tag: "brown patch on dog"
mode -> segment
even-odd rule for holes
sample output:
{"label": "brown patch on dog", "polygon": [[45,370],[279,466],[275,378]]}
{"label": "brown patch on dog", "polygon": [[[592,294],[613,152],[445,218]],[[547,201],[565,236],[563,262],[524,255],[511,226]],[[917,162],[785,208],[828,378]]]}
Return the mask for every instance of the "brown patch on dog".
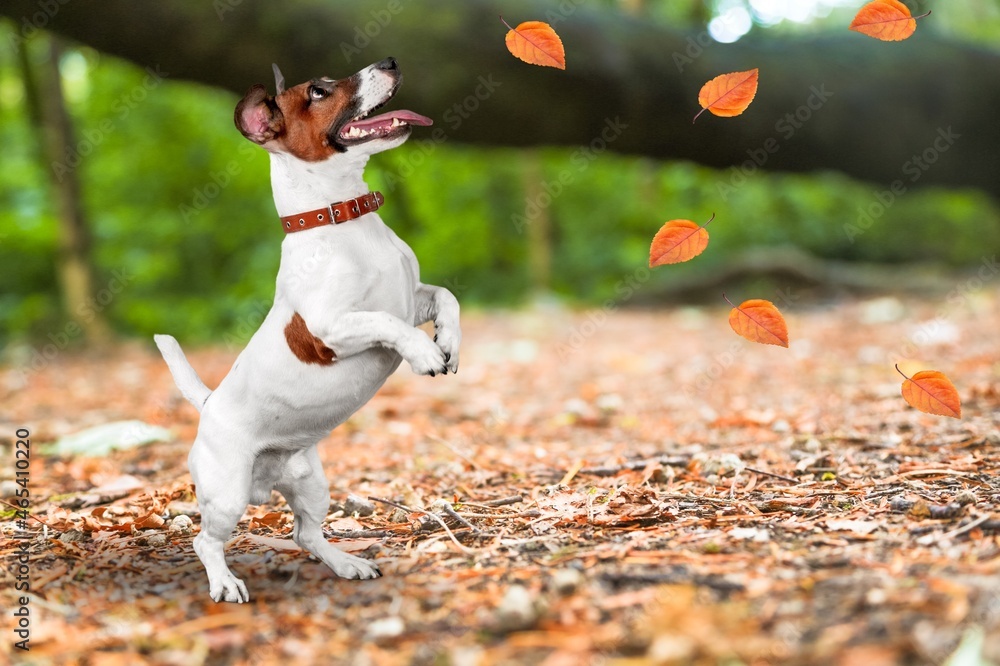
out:
{"label": "brown patch on dog", "polygon": [[317,337],[311,334],[302,316],[296,312],[284,330],[286,341],[293,354],[302,362],[308,364],[316,364],[324,366],[332,365],[336,358],[336,354]]}
{"label": "brown patch on dog", "polygon": [[[331,129],[347,121],[356,114],[355,100],[358,84],[356,77],[352,76],[335,82],[317,81],[300,84],[283,92],[274,99],[285,119],[285,131],[280,140],[283,149],[304,161],[321,161],[340,151],[331,145],[328,135]],[[310,97],[311,86],[321,87],[329,93],[325,98],[317,100]]]}
{"label": "brown patch on dog", "polygon": [[[322,161],[341,150],[330,143],[329,133],[356,115],[355,98],[359,85],[356,75],[336,81],[317,79],[294,86],[273,97],[267,95],[265,87],[259,84],[252,87],[238,105],[235,112],[236,127],[250,140],[261,145],[274,140],[279,149],[305,161]],[[314,99],[310,91],[313,86],[327,93],[322,99]]]}

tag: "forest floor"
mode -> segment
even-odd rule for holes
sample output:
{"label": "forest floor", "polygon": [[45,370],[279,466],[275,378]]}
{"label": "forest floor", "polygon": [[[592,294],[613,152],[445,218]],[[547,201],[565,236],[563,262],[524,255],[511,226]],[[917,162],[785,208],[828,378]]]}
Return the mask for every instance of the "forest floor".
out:
{"label": "forest floor", "polygon": [[[5,489],[12,488],[15,429],[31,428],[29,546],[31,652],[16,651],[9,609],[17,607],[15,522],[5,512],[2,654],[18,662],[44,664],[544,664],[862,664],[942,664],[959,649],[1000,664],[1000,306],[995,289],[931,302],[891,299],[783,306],[792,338],[790,349],[755,345],[732,334],[723,308],[572,312],[559,309],[465,314],[461,369],[457,376],[416,377],[405,364],[369,404],[319,445],[334,499],[326,535],[341,548],[377,560],[386,576],[365,582],[341,580],[290,542],[291,513],[277,492],[269,505],[250,507],[227,548],[230,564],[250,590],[250,604],[214,604],[191,543],[200,523],[186,462],[199,415],[181,399],[153,346],[129,342],[105,357],[64,354],[28,377],[14,368],[0,370],[0,421]],[[89,427],[132,418],[169,428],[174,440],[91,457],[45,455],[43,444]],[[965,412],[961,420],[924,415],[905,405],[894,363],[910,374],[924,368],[944,371],[959,388]],[[237,349],[196,349],[189,358],[211,387],[225,375]],[[373,502],[374,514],[348,516],[342,509],[349,493],[399,503]]]}

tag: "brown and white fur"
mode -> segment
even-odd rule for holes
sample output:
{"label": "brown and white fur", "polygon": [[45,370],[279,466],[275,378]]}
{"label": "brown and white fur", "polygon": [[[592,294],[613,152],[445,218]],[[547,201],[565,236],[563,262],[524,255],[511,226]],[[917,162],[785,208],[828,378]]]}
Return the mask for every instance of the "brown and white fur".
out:
{"label": "brown and white fur", "polygon": [[[458,300],[446,289],[420,283],[418,262],[412,250],[373,212],[350,221],[289,234],[283,239],[274,303],[266,318],[216,390],[210,391],[200,380],[172,336],[154,336],[181,393],[201,411],[199,430],[188,459],[201,513],[201,530],[194,541],[194,549],[207,570],[211,599],[242,603],[250,599],[245,585],[227,566],[223,547],[249,504],[267,502],[273,488],[283,495],[294,513],[293,541],[325,563],[340,577],[362,579],[380,576],[376,563],[342,552],[326,541],[320,528],[330,505],[329,487],[317,451],[317,442],[369,401],[404,358],[417,374],[432,375],[458,371],[460,335]],[[269,152],[274,202],[279,216],[288,216],[360,196],[368,191],[362,172],[371,154],[398,147],[410,136],[410,123],[429,124],[430,120],[406,111],[378,115],[396,120],[363,137],[349,125],[375,122],[368,115],[394,96],[401,79],[395,59],[388,58],[342,80],[322,78],[283,90],[283,79],[275,66],[278,94],[270,97],[262,85],[253,86],[236,108],[235,121],[242,134]],[[435,340],[414,326],[433,320],[436,334]]]}

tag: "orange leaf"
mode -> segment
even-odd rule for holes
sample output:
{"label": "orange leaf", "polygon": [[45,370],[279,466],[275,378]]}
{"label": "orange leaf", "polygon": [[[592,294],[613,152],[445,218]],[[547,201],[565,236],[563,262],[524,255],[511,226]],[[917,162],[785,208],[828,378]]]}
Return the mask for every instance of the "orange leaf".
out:
{"label": "orange leaf", "polygon": [[699,94],[699,102],[703,109],[695,116],[693,123],[706,109],[716,116],[725,117],[731,117],[740,115],[746,110],[755,97],[758,86],[758,68],[748,71],[725,74],[716,77],[704,85]]}
{"label": "orange leaf", "polygon": [[916,19],[923,18],[930,15],[930,11],[918,17],[913,17],[908,7],[898,0],[876,0],[861,8],[850,25],[849,29],[883,41],[900,41],[908,38],[916,31]]}
{"label": "orange leaf", "polygon": [[911,378],[906,376],[897,365],[896,369],[904,378],[901,390],[904,398],[909,405],[925,413],[956,418],[961,418],[961,405],[959,395],[955,387],[943,373],[936,371],[922,371],[917,373]]}
{"label": "orange leaf", "polygon": [[708,245],[709,237],[706,227],[715,218],[714,213],[711,219],[701,227],[689,220],[679,219],[669,221],[664,224],[654,237],[650,249],[649,268],[662,265],[686,262],[702,253]]}
{"label": "orange leaf", "polygon": [[546,23],[538,21],[530,21],[524,22],[513,28],[503,20],[501,15],[501,21],[507,26],[509,30],[506,36],[506,45],[509,51],[516,57],[530,64],[565,69],[565,54],[562,41],[552,27]]}
{"label": "orange leaf", "polygon": [[[789,346],[787,325],[779,310],[769,301],[761,299],[752,299],[743,302],[738,306],[733,306],[729,316],[729,324],[737,334],[751,341],[766,344],[770,344],[785,347]],[[734,304],[726,298],[727,302]]]}

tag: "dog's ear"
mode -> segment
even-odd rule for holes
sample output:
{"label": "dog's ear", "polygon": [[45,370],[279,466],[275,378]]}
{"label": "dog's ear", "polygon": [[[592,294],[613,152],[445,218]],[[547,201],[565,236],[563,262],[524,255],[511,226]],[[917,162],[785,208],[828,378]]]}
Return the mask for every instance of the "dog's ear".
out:
{"label": "dog's ear", "polygon": [[276,90],[276,95],[280,95],[284,90],[285,83],[285,79],[278,66],[276,63],[272,63],[272,66],[275,78]]}
{"label": "dog's ear", "polygon": [[236,126],[245,137],[254,142],[261,145],[277,137],[284,129],[283,116],[273,97],[268,96],[266,89],[262,84],[256,84],[250,88],[244,97],[235,108],[234,118]]}

